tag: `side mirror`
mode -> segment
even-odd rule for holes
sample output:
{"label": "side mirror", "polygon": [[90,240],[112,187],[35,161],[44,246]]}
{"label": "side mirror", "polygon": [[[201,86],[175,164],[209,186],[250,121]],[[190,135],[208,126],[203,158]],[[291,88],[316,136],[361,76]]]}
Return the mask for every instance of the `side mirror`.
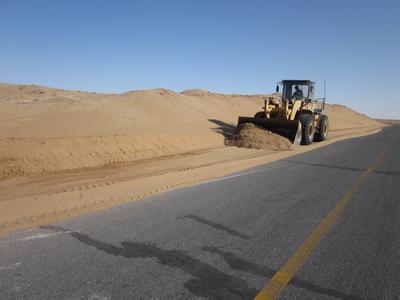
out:
{"label": "side mirror", "polygon": [[279,92],[279,85],[277,85],[276,88],[276,92]]}

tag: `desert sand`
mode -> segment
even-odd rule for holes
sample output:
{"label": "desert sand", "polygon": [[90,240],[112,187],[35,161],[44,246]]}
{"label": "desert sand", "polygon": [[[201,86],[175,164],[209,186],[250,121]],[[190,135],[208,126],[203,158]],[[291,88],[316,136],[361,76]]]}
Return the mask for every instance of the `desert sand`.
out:
{"label": "desert sand", "polygon": [[39,225],[128,202],[171,189],[198,183],[284,157],[319,147],[341,139],[377,132],[384,124],[341,105],[327,105],[326,112],[330,119],[330,133],[328,141],[305,147],[263,147],[259,150],[225,146],[224,139],[234,133],[238,115],[251,116],[262,109],[263,95],[224,95],[200,89],[187,90],[179,93],[164,89],[132,91],[120,94],[105,94],[63,90],[33,85],[0,84],[0,234],[23,228]]}

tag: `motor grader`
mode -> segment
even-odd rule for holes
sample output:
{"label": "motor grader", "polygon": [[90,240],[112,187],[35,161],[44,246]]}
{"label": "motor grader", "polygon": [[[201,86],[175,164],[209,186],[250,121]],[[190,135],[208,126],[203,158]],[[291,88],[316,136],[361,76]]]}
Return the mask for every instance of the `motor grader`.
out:
{"label": "motor grader", "polygon": [[295,144],[309,145],[314,141],[325,141],[328,135],[329,125],[328,117],[324,114],[325,102],[325,98],[315,98],[315,83],[309,80],[284,80],[277,84],[276,92],[278,96],[279,88],[282,85],[282,92],[281,96],[267,97],[264,102],[263,111],[257,112],[254,117],[239,117],[238,124],[251,123],[261,126],[271,131],[287,137]]}

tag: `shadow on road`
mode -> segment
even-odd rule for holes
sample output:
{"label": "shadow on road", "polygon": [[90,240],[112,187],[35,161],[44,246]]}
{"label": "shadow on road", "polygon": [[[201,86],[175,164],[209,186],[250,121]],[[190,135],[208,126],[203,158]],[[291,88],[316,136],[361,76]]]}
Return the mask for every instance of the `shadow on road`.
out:
{"label": "shadow on road", "polygon": [[88,235],[77,232],[70,231],[57,226],[44,226],[40,228],[61,232],[64,232],[86,245],[94,247],[98,250],[114,256],[121,256],[129,259],[134,258],[156,258],[162,264],[170,267],[180,269],[196,278],[184,282],[184,287],[188,289],[193,295],[210,299],[249,299],[253,298],[257,291],[249,287],[246,281],[224,273],[210,265],[195,259],[188,255],[184,251],[170,250],[164,250],[154,245],[127,241],[121,242],[121,246],[117,246],[108,243],[93,239]]}
{"label": "shadow on road", "polygon": [[[269,278],[273,277],[277,271],[266,266],[256,264],[245,260],[232,254],[232,253],[221,250],[215,247],[203,247],[202,250],[211,253],[220,255],[231,268],[239,271],[243,271],[252,274]],[[299,279],[295,277],[291,280],[289,284],[312,291],[312,292],[320,294],[327,295],[342,299],[361,299],[354,296],[348,295],[336,290],[328,288],[318,286],[306,281]]]}
{"label": "shadow on road", "polygon": [[[118,246],[91,238],[89,235],[73,231],[57,226],[48,225],[40,227],[44,229],[68,234],[83,244],[94,247],[98,250],[114,256],[120,256],[128,259],[135,258],[155,258],[163,265],[179,269],[195,277],[185,282],[183,286],[192,294],[196,296],[214,299],[252,299],[256,295],[258,291],[249,287],[246,281],[228,274],[222,272],[213,266],[191,257],[183,251],[173,250],[165,250],[160,248],[155,245],[128,241],[124,241]],[[208,253],[220,255],[231,268],[238,271],[242,271],[264,277],[271,278],[276,272],[276,270],[247,261],[230,253],[215,247],[208,247],[206,246],[201,249]],[[360,299],[356,297],[348,295],[332,289],[321,287],[295,277],[289,284],[309,290],[315,293],[332,296],[343,299]]]}
{"label": "shadow on road", "polygon": [[239,237],[245,239],[249,239],[251,238],[237,231],[223,225],[214,222],[196,215],[189,214],[182,217],[180,218],[186,218],[191,219],[197,222],[213,227],[213,228],[218,230],[223,231],[233,236]]}

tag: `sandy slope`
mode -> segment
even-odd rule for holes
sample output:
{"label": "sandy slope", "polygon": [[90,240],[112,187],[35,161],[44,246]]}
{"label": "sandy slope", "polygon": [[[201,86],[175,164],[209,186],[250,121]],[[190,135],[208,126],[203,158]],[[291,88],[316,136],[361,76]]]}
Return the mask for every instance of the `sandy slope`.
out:
{"label": "sandy slope", "polygon": [[[67,91],[34,86],[0,84],[0,177],[32,174],[78,168],[99,166],[112,163],[125,162],[175,154],[223,146],[223,133],[231,130],[239,115],[252,116],[262,106],[262,98],[258,96],[248,96],[213,94],[203,90],[189,90],[179,94],[163,89],[127,92],[123,94],[111,95]],[[334,105],[327,108],[327,112],[331,120],[331,130],[343,130],[356,127],[379,126],[379,123],[342,106]]]}
{"label": "sandy slope", "polygon": [[[223,95],[201,90],[190,90],[178,93],[163,89],[129,92],[122,94],[103,94],[61,90],[35,86],[0,84],[0,179],[0,204],[1,210],[0,232],[5,232],[18,228],[39,224],[132,200],[153,193],[219,176],[290,154],[277,152],[252,150],[224,146],[224,135],[232,132],[238,115],[251,116],[262,108],[262,96]],[[373,132],[383,124],[340,105],[328,105],[327,112],[331,121],[331,140]],[[303,147],[290,152],[294,153],[311,149]]]}

